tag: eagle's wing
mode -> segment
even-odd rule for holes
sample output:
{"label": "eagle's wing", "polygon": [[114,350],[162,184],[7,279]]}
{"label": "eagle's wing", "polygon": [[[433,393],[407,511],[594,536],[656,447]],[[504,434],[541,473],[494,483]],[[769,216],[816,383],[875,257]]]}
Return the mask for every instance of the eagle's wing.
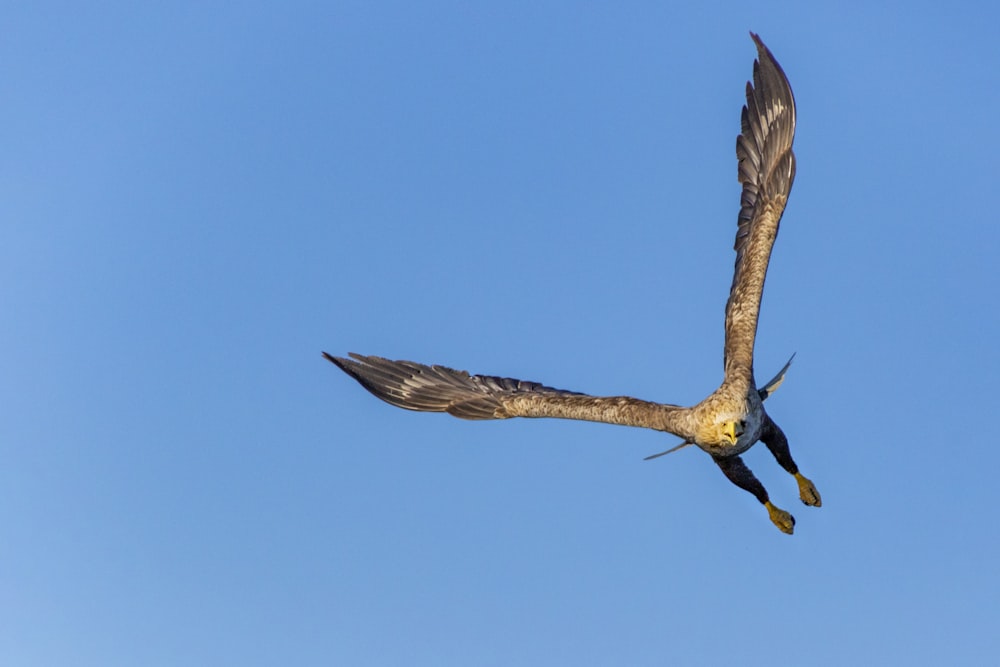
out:
{"label": "eagle's wing", "polygon": [[689,412],[686,408],[649,402],[627,397],[595,397],[545,386],[538,383],[491,376],[475,375],[438,365],[430,366],[408,361],[396,361],[351,353],[350,359],[334,357],[324,352],[324,356],[356,380],[371,393],[392,405],[411,410],[430,412],[445,412],[460,418],[474,420],[503,419],[514,417],[550,417],[583,420],[654,429],[688,437],[684,416]]}
{"label": "eagle's wing", "polygon": [[736,257],[734,278],[726,308],[725,335],[725,381],[745,381],[753,385],[753,351],[761,297],[771,250],[778,231],[779,223],[795,176],[795,160],[792,148],[795,126],[795,102],[787,78],[771,53],[756,34],[751,33],[759,54],[754,63],[752,86],[748,81],[746,92],[747,102],[742,111],[742,132],[737,138],[738,178],[743,187],[735,245]]}

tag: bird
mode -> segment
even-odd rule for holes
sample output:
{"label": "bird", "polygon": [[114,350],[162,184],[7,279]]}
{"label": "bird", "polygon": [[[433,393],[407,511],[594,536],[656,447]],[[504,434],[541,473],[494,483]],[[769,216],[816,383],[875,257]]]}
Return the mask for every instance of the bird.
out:
{"label": "bird", "polygon": [[786,435],[765,410],[763,402],[779,388],[792,360],[771,380],[758,388],[755,381],[753,357],[763,287],[772,249],[796,172],[796,162],[792,147],[796,123],[796,105],[786,74],[757,33],[749,33],[758,50],[741,115],[741,131],[736,140],[738,182],[743,185],[734,247],[736,255],[733,279],[725,309],[724,378],[718,389],[691,407],[646,401],[626,396],[600,397],[517,379],[469,373],[444,366],[349,353],[348,358],[322,355],[384,402],[408,410],[446,413],[466,420],[492,420],[518,417],[574,419],[652,429],[681,437],[680,444],[649,459],[693,445],[707,453],[730,482],[752,494],[767,510],[771,522],[786,535],[794,533],[795,517],[772,503],[767,491],[740,456],[758,441],[763,442],[781,467],[796,479],[801,501],[808,506],[821,507],[821,497],[812,481],[802,474],[791,455]]}

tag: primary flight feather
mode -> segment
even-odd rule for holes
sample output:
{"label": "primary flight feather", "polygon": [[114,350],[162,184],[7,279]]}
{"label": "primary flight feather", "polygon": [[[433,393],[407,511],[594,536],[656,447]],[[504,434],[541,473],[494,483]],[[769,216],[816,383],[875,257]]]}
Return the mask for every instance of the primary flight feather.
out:
{"label": "primary flight feather", "polygon": [[754,378],[753,355],[760,304],[770,255],[795,174],[795,159],[792,149],[796,121],[794,97],[785,74],[759,36],[751,32],[758,51],[741,116],[741,134],[737,137],[738,179],[743,187],[735,245],[736,257],[734,276],[725,312],[724,379],[720,387],[694,407],[649,402],[625,396],[597,397],[516,379],[476,375],[442,366],[391,360],[351,353],[348,359],[322,354],[378,398],[401,408],[429,412],[444,412],[460,418],[476,420],[521,417],[548,417],[583,420],[654,429],[679,436],[683,442],[665,453],[693,444],[707,452],[731,482],[753,494],[765,506],[773,523],[783,532],[792,534],[795,521],[791,514],[773,505],[766,490],[739,456],[758,441],[763,441],[782,467],[796,478],[801,499],[806,505],[821,506],[820,496],[812,482],[801,474],[791,456],[784,433],[764,410],[763,403],[782,383],[788,364],[769,382],[758,389]]}

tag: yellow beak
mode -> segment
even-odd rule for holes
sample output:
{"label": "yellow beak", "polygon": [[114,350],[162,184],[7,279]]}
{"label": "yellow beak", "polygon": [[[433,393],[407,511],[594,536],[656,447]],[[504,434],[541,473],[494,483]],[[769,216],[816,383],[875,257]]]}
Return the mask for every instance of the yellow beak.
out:
{"label": "yellow beak", "polygon": [[734,421],[732,422],[726,422],[723,428],[723,432],[730,440],[731,444],[736,444],[739,437],[743,432],[743,430],[739,423]]}

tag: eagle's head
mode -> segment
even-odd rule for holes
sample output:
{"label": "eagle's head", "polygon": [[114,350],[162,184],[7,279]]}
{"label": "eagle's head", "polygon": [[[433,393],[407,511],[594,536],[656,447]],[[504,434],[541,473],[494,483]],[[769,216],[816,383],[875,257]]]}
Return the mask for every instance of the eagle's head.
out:
{"label": "eagle's head", "polygon": [[732,419],[728,421],[722,422],[722,428],[720,429],[724,438],[729,441],[729,445],[735,445],[746,428],[747,422],[742,419]]}
{"label": "eagle's head", "polygon": [[728,419],[716,425],[723,439],[725,439],[725,443],[734,446],[736,445],[741,435],[745,432],[746,422],[744,419]]}
{"label": "eagle's head", "polygon": [[749,415],[729,412],[722,412],[709,421],[704,422],[699,431],[697,441],[711,453],[718,454],[740,453],[734,450],[746,449],[748,444],[745,436],[752,427]]}

